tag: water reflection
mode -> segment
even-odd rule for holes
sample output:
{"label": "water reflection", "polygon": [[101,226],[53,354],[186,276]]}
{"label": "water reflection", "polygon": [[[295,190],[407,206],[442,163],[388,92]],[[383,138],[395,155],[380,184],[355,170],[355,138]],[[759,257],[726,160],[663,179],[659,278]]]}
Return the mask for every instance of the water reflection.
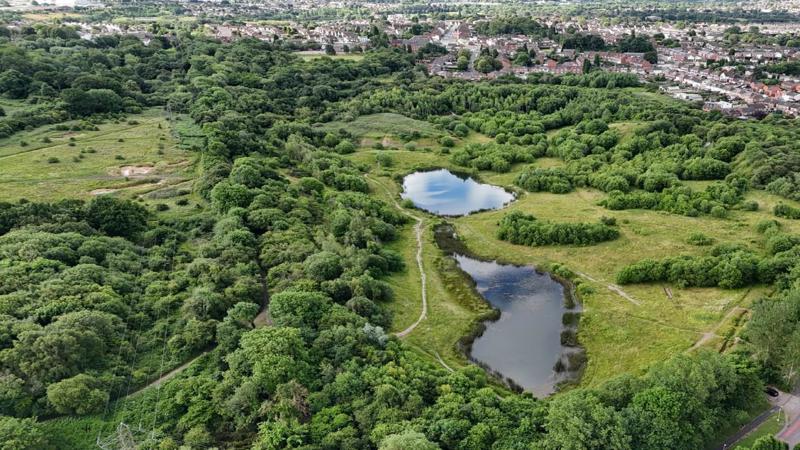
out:
{"label": "water reflection", "polygon": [[475,281],[478,292],[501,313],[498,320],[487,323],[485,332],[472,343],[471,357],[504,377],[512,380],[518,385],[540,397],[553,393],[558,382],[571,374],[564,372],[558,373],[553,369],[558,361],[566,361],[571,350],[562,346],[561,335],[563,328],[562,317],[567,310],[564,303],[564,288],[562,284],[552,279],[549,275],[537,272],[533,267],[508,265],[490,261],[483,261],[456,254],[455,258],[461,269]]}
{"label": "water reflection", "polygon": [[470,178],[461,178],[445,169],[414,173],[404,177],[402,198],[409,199],[419,208],[438,215],[447,216],[459,216],[482,210],[499,208],[506,204],[514,199],[514,195],[499,187],[480,183]]}

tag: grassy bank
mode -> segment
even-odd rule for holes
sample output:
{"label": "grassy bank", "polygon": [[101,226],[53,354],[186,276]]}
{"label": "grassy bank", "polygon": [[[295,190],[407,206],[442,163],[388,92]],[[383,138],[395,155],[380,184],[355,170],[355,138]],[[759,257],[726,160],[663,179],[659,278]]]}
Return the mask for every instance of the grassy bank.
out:
{"label": "grassy bank", "polygon": [[[756,222],[774,218],[770,211],[779,198],[761,191],[748,193],[748,200],[756,200],[762,206],[755,212],[733,211],[729,218],[719,219],[706,216],[695,218],[648,210],[610,211],[596,204],[607,195],[596,190],[580,189],[568,194],[526,193],[506,208],[454,219],[456,231],[478,257],[543,267],[560,264],[577,274],[576,278],[585,285],[582,294],[585,312],[580,325],[579,340],[586,348],[589,360],[581,385],[594,385],[623,372],[639,373],[650,364],[675,354],[705,348],[724,350],[729,348],[742,327],[748,306],[757,298],[770,291],[764,286],[736,289],[702,288],[681,288],[664,284],[647,284],[618,287],[613,284],[618,271],[626,265],[644,258],[660,258],[666,255],[700,255],[709,249],[687,243],[690,234],[700,232],[719,242],[738,243],[751,247],[760,246],[763,237],[754,230]],[[433,243],[430,225],[437,218],[418,211],[426,216],[425,265],[429,277],[430,317],[406,338],[415,346],[439,352],[449,362],[463,363],[462,356],[453,352],[454,344],[485,310],[466,294],[457,290],[458,280],[449,276],[450,268],[438,260],[440,253]],[[559,246],[529,247],[512,244],[496,239],[497,221],[514,209],[543,219],[565,222],[595,222],[602,216],[615,217],[622,236],[613,241],[591,246]],[[398,176],[420,168],[440,167],[465,171],[451,163],[449,156],[439,145],[427,151],[379,150],[363,146],[351,159],[369,166],[375,177],[397,197],[401,187],[396,181]],[[410,224],[393,248],[402,254],[410,267],[390,279],[397,296],[390,306],[395,316],[394,330],[404,329],[419,315],[419,275],[412,263],[416,245]],[[525,165],[515,165],[509,173],[476,172],[482,181],[509,188]],[[377,127],[363,134],[395,141],[392,128]],[[553,158],[541,158],[534,164],[543,167],[559,166],[562,162]],[[456,145],[487,138],[474,133]],[[785,223],[787,232],[800,232],[800,224]],[[388,155],[392,163],[381,165],[378,161],[378,154]],[[372,190],[388,200],[390,195],[382,188]]]}

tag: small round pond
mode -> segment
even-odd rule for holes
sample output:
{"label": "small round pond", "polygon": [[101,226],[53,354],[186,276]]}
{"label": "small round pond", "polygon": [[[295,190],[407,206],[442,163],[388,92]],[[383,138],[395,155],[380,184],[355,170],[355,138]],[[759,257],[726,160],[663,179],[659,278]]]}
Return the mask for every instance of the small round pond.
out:
{"label": "small round pond", "polygon": [[458,176],[445,169],[412,173],[404,178],[402,198],[411,200],[415,206],[428,212],[442,216],[460,216],[479,211],[500,208],[514,199],[514,195],[500,187],[480,183],[471,178]]}

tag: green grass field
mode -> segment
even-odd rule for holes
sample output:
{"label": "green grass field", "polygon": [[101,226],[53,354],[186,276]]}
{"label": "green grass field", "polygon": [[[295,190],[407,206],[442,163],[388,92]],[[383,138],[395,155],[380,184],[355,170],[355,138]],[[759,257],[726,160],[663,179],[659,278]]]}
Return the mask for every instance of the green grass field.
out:
{"label": "green grass field", "polygon": [[[438,222],[437,218],[427,217],[424,222],[423,245],[423,266],[427,275],[428,316],[405,340],[429,355],[438,353],[450,367],[457,367],[467,363],[462,355],[456,351],[454,344],[462,336],[469,333],[477,318],[490,311],[488,305],[474,293],[451,259],[443,257],[434,241],[432,225]],[[418,319],[421,309],[420,274],[415,262],[416,246],[413,225],[409,224],[403,228],[399,239],[389,247],[400,253],[406,263],[405,270],[387,279],[394,292],[394,300],[387,305],[393,314],[392,332],[404,330]],[[391,196],[399,195],[399,186],[388,178],[371,179],[373,191],[387,202],[391,202]]]}
{"label": "green grass field", "polygon": [[176,144],[165,115],[159,110],[149,110],[142,114],[132,115],[118,123],[101,124],[98,131],[58,131],[51,125],[16,134],[0,141],[0,200],[9,201],[22,198],[43,201],[65,198],[87,198],[104,193],[133,197],[179,185],[192,177],[192,154]]}
{"label": "green grass field", "polygon": [[6,116],[10,116],[15,113],[20,111],[24,111],[32,108],[35,106],[21,100],[17,100],[5,98],[0,97],[0,106],[6,114]]}
{"label": "green grass field", "polygon": [[[600,191],[582,189],[568,194],[525,193],[505,209],[481,213],[453,220],[458,233],[474,253],[485,258],[546,268],[556,263],[581,274],[580,281],[590,286],[590,293],[583,296],[584,312],[578,336],[589,357],[589,364],[581,381],[582,385],[595,385],[624,372],[640,373],[649,365],[678,353],[695,351],[700,348],[727,349],[745,321],[748,307],[754,299],[771,291],[764,286],[730,290],[711,288],[681,288],[664,284],[622,286],[622,295],[613,284],[617,272],[626,265],[644,258],[659,258],[669,255],[706,253],[708,248],[689,245],[686,240],[692,233],[701,232],[720,242],[740,243],[757,249],[764,239],[755,231],[755,223],[774,218],[770,211],[779,197],[760,191],[750,192],[747,199],[759,201],[760,209],[754,212],[734,211],[727,220],[708,217],[691,218],[662,212],[639,210],[611,211],[596,204],[606,195]],[[426,217],[425,267],[429,282],[429,317],[405,339],[420,349],[441,354],[450,365],[464,364],[464,358],[454,350],[454,344],[484,311],[468,294],[455,288],[456,282],[448,268],[439,261],[441,254],[433,242],[430,226],[438,218],[416,211]],[[565,246],[530,247],[515,245],[496,239],[497,221],[514,209],[545,219],[559,221],[597,221],[602,215],[616,218],[622,236],[617,240],[587,247]],[[371,166],[374,175],[397,196],[401,187],[392,177],[421,168],[440,167],[460,170],[438,148],[431,152],[363,149],[349,158]],[[396,292],[395,301],[390,305],[395,317],[393,331],[402,330],[416,319],[420,311],[419,280],[413,261],[415,249],[412,226],[408,225],[394,248],[403,254],[409,269],[389,279]],[[482,172],[477,174],[482,181],[511,188],[517,174],[525,165],[518,165],[509,173]],[[392,156],[392,166],[380,167],[375,159],[379,151]],[[541,157],[535,164],[544,167],[558,166],[561,160]],[[800,222],[782,221],[788,232],[800,232]],[[391,129],[382,130],[376,125],[369,132],[390,134]],[[387,198],[385,189],[374,186],[373,192]],[[619,126],[625,134],[635,125],[626,123]]]}
{"label": "green grass field", "polygon": [[427,122],[413,119],[399,114],[389,113],[378,113],[369,115],[361,116],[352,121],[347,122],[341,121],[337,121],[320,124],[319,128],[325,131],[336,131],[340,129],[344,129],[358,138],[369,138],[373,140],[380,139],[387,137],[397,139],[397,134],[417,132],[424,137],[434,137],[444,134],[433,125]]}

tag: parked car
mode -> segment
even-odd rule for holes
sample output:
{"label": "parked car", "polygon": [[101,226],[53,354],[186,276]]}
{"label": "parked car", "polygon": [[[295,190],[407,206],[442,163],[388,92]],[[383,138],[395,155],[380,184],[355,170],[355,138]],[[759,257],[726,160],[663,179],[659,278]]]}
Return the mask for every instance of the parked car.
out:
{"label": "parked car", "polygon": [[778,397],[779,395],[779,391],[773,387],[767,386],[764,391],[766,394],[772,397]]}

